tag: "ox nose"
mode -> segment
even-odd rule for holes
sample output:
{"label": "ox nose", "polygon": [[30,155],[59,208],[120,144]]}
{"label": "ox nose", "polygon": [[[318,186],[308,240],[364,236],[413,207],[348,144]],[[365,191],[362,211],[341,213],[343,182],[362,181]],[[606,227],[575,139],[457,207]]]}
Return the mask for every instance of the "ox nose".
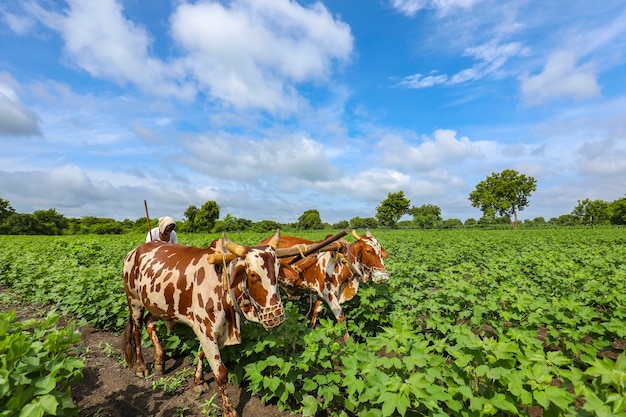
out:
{"label": "ox nose", "polygon": [[388,281],[389,277],[388,273],[380,271],[373,271],[372,276],[372,281],[377,284],[383,283]]}

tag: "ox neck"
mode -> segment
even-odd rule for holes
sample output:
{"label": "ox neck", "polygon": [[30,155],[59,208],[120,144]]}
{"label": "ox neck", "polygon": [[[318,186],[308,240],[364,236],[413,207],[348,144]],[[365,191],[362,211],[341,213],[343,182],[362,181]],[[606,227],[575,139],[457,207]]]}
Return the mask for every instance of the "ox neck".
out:
{"label": "ox neck", "polygon": [[362,270],[362,265],[359,260],[357,255],[353,255],[352,250],[358,242],[354,242],[348,246],[348,265],[353,275],[355,275],[362,279],[364,278],[364,274]]}

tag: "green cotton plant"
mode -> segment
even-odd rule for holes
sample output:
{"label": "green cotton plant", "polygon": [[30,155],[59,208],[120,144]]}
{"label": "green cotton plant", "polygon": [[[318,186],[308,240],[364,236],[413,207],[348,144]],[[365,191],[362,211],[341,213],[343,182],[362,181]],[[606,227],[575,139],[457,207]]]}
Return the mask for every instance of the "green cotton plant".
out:
{"label": "green cotton plant", "polygon": [[[327,307],[316,328],[308,328],[308,298],[297,302],[283,298],[287,320],[269,333],[260,324],[242,321],[242,343],[221,350],[232,383],[242,383],[252,393],[287,410],[305,415],[394,417],[401,416],[547,416],[624,415],[624,341],[626,337],[626,242],[623,228],[518,230],[410,230],[372,231],[390,255],[384,262],[391,278],[384,284],[363,284],[354,298],[342,305],[346,318],[345,324],[335,323]],[[122,330],[128,315],[121,274],[122,260],[126,253],[146,237],[137,235],[64,237],[6,236],[0,241],[0,284],[19,300],[53,303],[58,310],[106,329]],[[197,339],[181,325],[171,334],[159,323],[160,339],[169,354],[197,355]],[[216,235],[186,234],[184,244],[206,246]],[[230,238],[245,245],[261,241],[267,234],[238,233]],[[346,343],[339,343],[347,327],[351,337]],[[314,239],[324,238],[323,230]]]}
{"label": "green cotton plant", "polygon": [[594,413],[599,416],[626,416],[626,353],[621,353],[615,361],[605,357],[601,359],[596,357],[582,357],[591,366],[583,372],[586,377],[592,378],[590,385],[581,385],[576,387],[576,393],[585,399],[585,403],[582,408]]}
{"label": "green cotton plant", "polygon": [[71,384],[81,379],[84,362],[72,355],[72,346],[79,342],[80,334],[71,325],[59,330],[55,326],[59,319],[58,314],[52,313],[42,320],[28,320],[21,322],[16,320],[15,312],[0,314],[0,416],[18,416],[38,417],[46,415],[57,416],[68,416],[77,415],[78,409],[71,398]]}

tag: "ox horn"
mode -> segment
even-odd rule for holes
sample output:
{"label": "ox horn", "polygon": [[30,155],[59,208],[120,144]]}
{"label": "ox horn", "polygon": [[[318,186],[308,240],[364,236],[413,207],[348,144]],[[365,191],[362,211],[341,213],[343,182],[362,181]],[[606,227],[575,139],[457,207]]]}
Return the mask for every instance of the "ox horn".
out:
{"label": "ox horn", "polygon": [[275,233],[267,244],[274,249],[276,249],[278,246],[280,239],[280,229],[277,229]]}
{"label": "ox horn", "polygon": [[355,229],[352,229],[352,234],[353,236],[357,241],[361,239],[361,236],[358,235]]}
{"label": "ox horn", "polygon": [[226,264],[237,258],[237,255],[231,253],[215,252],[217,253],[213,253],[208,256],[208,263],[211,264]]}
{"label": "ox horn", "polygon": [[223,232],[222,239],[223,243],[226,248],[227,249],[231,252],[239,257],[243,256],[245,252],[246,248],[246,247],[235,243],[229,240]]}

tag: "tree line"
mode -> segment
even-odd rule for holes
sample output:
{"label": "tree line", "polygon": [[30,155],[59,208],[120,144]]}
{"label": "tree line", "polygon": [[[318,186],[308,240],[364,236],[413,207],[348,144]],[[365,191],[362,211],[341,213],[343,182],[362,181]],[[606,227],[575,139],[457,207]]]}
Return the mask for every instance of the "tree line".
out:
{"label": "tree line", "polygon": [[[220,220],[220,208],[217,202],[209,200],[200,207],[192,205],[185,210],[183,219],[177,220],[177,230],[183,232],[219,232],[236,231],[271,232],[278,228],[287,231],[355,228],[360,229],[394,228],[411,229],[442,229],[468,227],[518,227],[518,213],[528,206],[531,193],[536,190],[536,179],[512,170],[505,170],[499,173],[493,173],[478,184],[468,197],[472,205],[480,209],[484,215],[478,219],[469,218],[464,221],[454,218],[443,220],[440,207],[431,203],[413,207],[402,190],[389,194],[376,208],[375,217],[357,217],[332,224],[322,222],[319,211],[315,209],[306,210],[295,223],[282,224],[272,220],[264,220],[257,222],[243,218],[236,218],[228,213]],[[147,232],[148,226],[145,218],[119,220],[89,216],[78,218],[67,218],[53,208],[35,211],[31,214],[17,213],[8,200],[0,198],[0,234],[9,235],[111,234],[118,234],[143,231]],[[525,227],[626,225],[626,196],[611,202],[587,199],[579,200],[571,213],[547,220],[540,217],[520,223]],[[412,220],[399,221],[406,214],[412,216]],[[158,219],[152,219],[150,227],[155,227]]]}

